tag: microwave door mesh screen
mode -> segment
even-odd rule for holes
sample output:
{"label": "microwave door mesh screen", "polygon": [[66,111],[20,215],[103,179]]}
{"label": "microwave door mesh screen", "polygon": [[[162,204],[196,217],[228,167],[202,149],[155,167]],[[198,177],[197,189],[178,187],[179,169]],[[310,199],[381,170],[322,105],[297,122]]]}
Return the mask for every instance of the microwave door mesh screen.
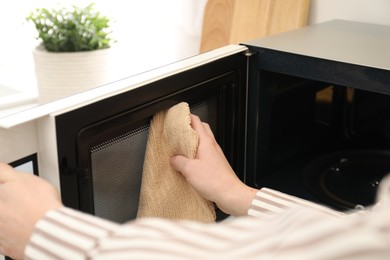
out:
{"label": "microwave door mesh screen", "polygon": [[143,166],[145,152],[149,125],[147,125],[101,144],[92,148],[91,152],[92,172],[94,206],[95,215],[107,219],[117,222],[122,223],[135,218],[137,213]]}

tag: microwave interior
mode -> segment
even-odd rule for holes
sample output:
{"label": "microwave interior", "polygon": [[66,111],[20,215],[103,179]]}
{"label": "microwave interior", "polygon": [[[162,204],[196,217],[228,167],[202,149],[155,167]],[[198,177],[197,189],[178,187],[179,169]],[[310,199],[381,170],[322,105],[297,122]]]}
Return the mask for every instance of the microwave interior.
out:
{"label": "microwave interior", "polygon": [[341,210],[347,210],[369,206],[374,202],[378,185],[383,177],[390,172],[389,114],[390,110],[390,79],[388,71],[383,69],[271,49],[251,44],[249,48],[252,54],[249,67],[248,110],[248,138],[248,145],[246,169],[248,174],[247,183],[256,187],[269,187]]}
{"label": "microwave interior", "polygon": [[269,72],[263,72],[263,76],[270,80],[267,89],[267,94],[259,99],[259,125],[257,136],[256,157],[250,161],[256,163],[256,173],[252,175],[252,183],[257,187],[269,187],[330,206],[340,210],[346,210],[370,205],[374,202],[377,188],[380,181],[390,170],[390,147],[389,130],[390,96],[388,95],[346,86],[337,85]]}

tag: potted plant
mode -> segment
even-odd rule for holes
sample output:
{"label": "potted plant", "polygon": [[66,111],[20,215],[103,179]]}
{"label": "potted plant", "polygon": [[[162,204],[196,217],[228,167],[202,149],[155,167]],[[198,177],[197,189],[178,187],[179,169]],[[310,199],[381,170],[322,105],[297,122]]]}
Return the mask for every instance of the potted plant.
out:
{"label": "potted plant", "polygon": [[109,50],[114,41],[111,37],[110,25],[110,21],[107,17],[102,15],[94,9],[94,4],[90,4],[84,7],[80,7],[73,5],[69,7],[59,6],[59,5],[52,9],[38,8],[33,11],[26,17],[27,21],[33,23],[38,34],[37,38],[42,42],[33,51],[39,96],[38,98],[39,102],[44,103],[50,101],[107,83],[108,83],[108,74]]}

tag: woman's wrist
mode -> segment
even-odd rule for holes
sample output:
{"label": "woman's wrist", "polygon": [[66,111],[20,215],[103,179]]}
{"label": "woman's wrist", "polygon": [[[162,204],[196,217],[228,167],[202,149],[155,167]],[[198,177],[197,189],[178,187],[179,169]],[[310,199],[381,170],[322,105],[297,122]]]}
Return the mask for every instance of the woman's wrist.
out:
{"label": "woman's wrist", "polygon": [[234,216],[240,216],[247,215],[248,210],[251,206],[252,202],[255,197],[258,190],[250,187],[241,182],[240,182],[226,192],[226,196],[218,203],[217,201],[217,205],[224,213]]}

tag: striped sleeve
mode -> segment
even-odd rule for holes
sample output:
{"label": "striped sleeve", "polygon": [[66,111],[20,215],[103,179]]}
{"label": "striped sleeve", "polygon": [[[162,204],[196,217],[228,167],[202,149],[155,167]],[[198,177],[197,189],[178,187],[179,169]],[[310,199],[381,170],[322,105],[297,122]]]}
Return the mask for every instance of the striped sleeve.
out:
{"label": "striped sleeve", "polygon": [[333,216],[344,216],[345,214],[341,212],[336,211],[326,207],[309,201],[274,190],[267,188],[262,188],[257,192],[255,197],[252,201],[250,209],[248,211],[248,215],[256,217],[261,217],[272,214],[279,213],[286,210],[299,206],[300,207],[310,208]]}
{"label": "striped sleeve", "polygon": [[118,225],[108,221],[64,207],[55,211],[49,211],[44,218],[39,221],[35,226],[35,230],[31,237],[28,245],[25,250],[25,259],[85,259],[89,252],[95,248],[100,241],[102,237],[110,236]]}
{"label": "striped sleeve", "polygon": [[249,214],[256,216],[258,212],[260,217],[247,216],[228,219],[216,224],[208,224],[186,221],[171,221],[162,219],[144,218],[121,225],[110,222],[67,208],[51,211],[37,223],[36,228],[25,251],[25,259],[170,259],[390,259],[390,206],[387,202],[374,211],[361,215],[344,215],[338,218],[338,213],[306,201],[268,189],[261,189],[253,202]]}

